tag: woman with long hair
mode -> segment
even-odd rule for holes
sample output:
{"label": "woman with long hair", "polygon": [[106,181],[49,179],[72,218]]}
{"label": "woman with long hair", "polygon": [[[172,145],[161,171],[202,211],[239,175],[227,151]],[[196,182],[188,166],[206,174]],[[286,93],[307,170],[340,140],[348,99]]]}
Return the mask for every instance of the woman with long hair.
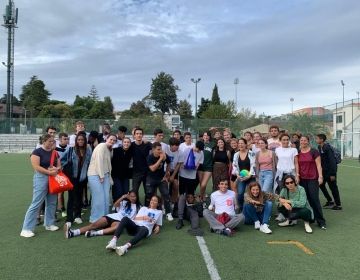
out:
{"label": "woman with long hair", "polygon": [[203,149],[204,159],[203,164],[200,165],[198,169],[198,173],[200,188],[200,197],[203,202],[205,200],[206,192],[206,188],[209,181],[212,175],[213,165],[213,144],[211,140],[211,133],[209,132],[204,132],[203,134],[204,150]]}
{"label": "woman with long hair", "polygon": [[267,149],[267,141],[264,137],[258,140],[259,150],[256,154],[255,160],[256,170],[256,175],[260,184],[264,192],[273,192],[273,185],[276,168],[276,160],[275,153],[272,151]]}
{"label": "woman with long hair", "polygon": [[69,177],[74,186],[73,190],[69,190],[68,192],[67,213],[66,222],[72,223],[74,222],[78,224],[82,223],[81,215],[82,203],[82,197],[84,188],[87,188],[87,173],[89,166],[92,153],[91,147],[87,145],[86,134],[78,133],[75,138],[75,146],[67,149],[62,156],[61,161],[62,165],[64,169],[64,173]]}
{"label": "woman with long hair", "polygon": [[58,156],[55,157],[54,165],[51,165],[51,158],[55,145],[55,141],[53,135],[47,134],[42,137],[41,146],[33,151],[30,158],[32,166],[34,170],[33,185],[33,196],[32,201],[26,213],[22,229],[20,236],[28,238],[32,237],[36,234],[33,231],[37,222],[37,218],[41,205],[45,200],[45,212],[44,225],[46,230],[51,231],[55,231],[59,229],[55,224],[55,215],[57,198],[57,194],[48,194],[49,185],[48,187],[49,176],[56,176],[61,166]]}
{"label": "woman with long hair", "polygon": [[231,165],[230,162],[231,158],[231,154],[229,150],[227,150],[225,146],[226,144],[224,139],[221,138],[216,141],[216,145],[213,151],[213,191],[216,191],[218,187],[220,180],[220,178],[229,178],[229,170]]}
{"label": "woman with long hair", "polygon": [[83,234],[88,238],[98,236],[113,234],[121,221],[125,216],[133,220],[141,206],[138,201],[137,195],[135,191],[130,191],[129,193],[125,194],[121,197],[114,203],[114,207],[117,209],[117,213],[108,214],[102,217],[93,223],[81,228],[77,229],[71,229],[69,223],[66,223],[64,227],[65,238],[69,239],[70,238],[82,235]]}

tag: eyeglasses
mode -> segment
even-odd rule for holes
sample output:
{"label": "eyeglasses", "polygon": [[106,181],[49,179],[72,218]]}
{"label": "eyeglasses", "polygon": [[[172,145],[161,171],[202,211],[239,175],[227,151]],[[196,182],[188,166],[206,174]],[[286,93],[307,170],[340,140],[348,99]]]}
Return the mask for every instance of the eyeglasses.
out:
{"label": "eyeglasses", "polygon": [[286,181],[285,184],[286,185],[294,184],[294,181]]}

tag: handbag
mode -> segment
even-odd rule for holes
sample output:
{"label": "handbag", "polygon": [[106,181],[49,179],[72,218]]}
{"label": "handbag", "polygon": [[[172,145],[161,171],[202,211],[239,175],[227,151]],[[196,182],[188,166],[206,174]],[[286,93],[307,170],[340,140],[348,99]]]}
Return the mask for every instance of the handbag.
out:
{"label": "handbag", "polygon": [[195,157],[193,150],[194,149],[191,149],[188,156],[186,161],[184,165],[184,169],[191,170],[196,170]]}
{"label": "handbag", "polygon": [[[49,194],[56,194],[64,192],[73,189],[73,185],[67,176],[60,170],[59,171],[56,176],[48,176],[49,184],[49,191],[48,189]],[[53,149],[50,161],[50,166],[54,165],[55,156],[59,154],[54,150]]]}

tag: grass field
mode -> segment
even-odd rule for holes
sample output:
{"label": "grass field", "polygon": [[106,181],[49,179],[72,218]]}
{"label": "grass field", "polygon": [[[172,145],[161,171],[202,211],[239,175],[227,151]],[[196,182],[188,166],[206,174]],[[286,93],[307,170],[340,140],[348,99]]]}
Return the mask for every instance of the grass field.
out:
{"label": "grass field", "polygon": [[[62,231],[47,233],[41,225],[36,228],[36,237],[28,239],[19,236],[25,212],[31,201],[32,191],[32,172],[27,155],[19,154],[0,154],[0,167],[0,279],[145,279],[210,279],[206,266],[197,242],[196,238],[187,234],[187,224],[180,232],[175,229],[175,221],[171,223],[166,221],[159,235],[153,236],[134,248],[126,256],[120,257],[104,249],[110,237],[108,236],[88,239],[82,237],[65,240]],[[252,226],[241,226],[233,238],[212,234],[208,231],[205,221],[201,221],[205,234],[204,239],[218,271],[221,279],[360,279],[360,247],[359,243],[360,231],[359,205],[360,199],[360,164],[356,161],[345,161],[339,168],[339,183],[344,211],[324,210],[328,230],[322,231],[314,225],[314,234],[305,234],[302,223],[292,228],[279,228],[271,222],[272,235],[268,235],[255,231]],[[268,245],[267,241],[286,241],[297,240],[313,251],[315,255],[308,255],[294,245]],[[127,236],[122,236],[120,240],[126,240]],[[59,225],[64,225],[62,220]]]}

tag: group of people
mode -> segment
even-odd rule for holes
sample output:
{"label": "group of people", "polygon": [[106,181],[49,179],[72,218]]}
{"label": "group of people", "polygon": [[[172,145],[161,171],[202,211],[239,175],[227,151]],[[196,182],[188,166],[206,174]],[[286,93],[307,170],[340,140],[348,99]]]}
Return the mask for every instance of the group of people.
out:
{"label": "group of people", "polygon": [[[144,140],[144,131],[139,127],[133,127],[130,138],[126,136],[127,128],[120,125],[116,134],[111,132],[110,124],[103,124],[102,133],[94,131],[87,133],[83,122],[78,121],[74,135],[69,136],[61,132],[55,142],[56,128],[47,127],[47,134],[41,137],[41,142],[31,155],[31,163],[35,172],[33,182],[33,200],[25,216],[21,237],[32,237],[40,210],[45,201],[44,224],[46,230],[55,231],[60,228],[55,225],[57,208],[66,220],[64,228],[66,238],[72,238],[83,234],[87,237],[113,235],[106,248],[122,255],[141,240],[161,230],[163,214],[169,222],[177,218],[176,229],[180,230],[184,225],[184,220],[188,220],[191,226],[188,233],[199,236],[204,234],[199,221],[202,216],[206,219],[212,232],[232,237],[237,226],[244,223],[253,225],[255,229],[267,234],[271,233],[269,222],[275,202],[279,227],[295,225],[302,218],[306,233],[312,233],[311,223],[315,221],[321,229],[326,229],[326,221],[321,208],[342,209],[337,182],[337,162],[334,148],[326,142],[325,134],[316,135],[317,149],[311,147],[309,137],[295,133],[291,135],[271,125],[267,139],[258,132],[245,132],[243,137],[238,138],[228,129],[211,128],[202,134],[194,142],[190,132],[174,131],[168,142],[164,143],[164,133],[162,129],[155,129],[153,141]],[[61,168],[75,186],[69,193],[66,208],[63,194],[54,195],[48,193],[48,176],[55,176]],[[72,227],[74,223],[82,224],[82,207],[91,206],[89,224],[77,229]],[[125,229],[135,237],[121,246],[117,246],[117,241]],[[320,203],[319,188],[327,200],[323,208]],[[211,178],[213,191],[209,197],[206,191]],[[139,194],[141,183],[144,191],[144,200],[141,204]],[[57,150],[55,161],[51,162],[51,155]],[[333,196],[326,190],[326,182]],[[87,187],[91,192],[90,201],[87,192]]]}

